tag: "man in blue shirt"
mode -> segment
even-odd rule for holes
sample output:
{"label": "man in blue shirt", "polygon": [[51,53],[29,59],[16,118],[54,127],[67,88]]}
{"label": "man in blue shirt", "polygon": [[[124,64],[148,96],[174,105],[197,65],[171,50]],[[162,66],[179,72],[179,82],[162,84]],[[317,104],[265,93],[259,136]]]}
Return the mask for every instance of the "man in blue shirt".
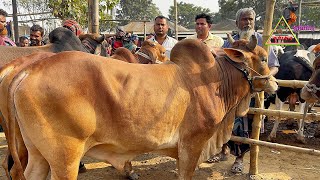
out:
{"label": "man in blue shirt", "polygon": [[[254,10],[250,8],[239,9],[236,15],[236,24],[238,28],[238,34],[233,37],[234,40],[245,39],[249,40],[252,35],[256,36],[258,40],[258,45],[261,46],[263,45],[262,35],[254,31],[255,19],[256,14]],[[243,173],[243,160],[245,153],[249,151],[251,147],[247,144],[237,143],[230,141],[223,146],[222,152],[210,158],[207,162],[217,162],[222,160],[226,160],[227,152],[227,147],[231,148],[230,149],[230,153],[236,156],[235,162],[232,166],[231,171],[235,173]],[[237,117],[234,124],[233,133],[235,135],[245,137],[249,137],[251,133],[253,117],[249,116],[247,117]],[[278,72],[279,62],[276,55],[270,45],[268,60],[268,65],[270,70],[270,74],[274,76]],[[226,40],[222,48],[229,48],[233,45]],[[254,101],[251,101],[250,105],[251,107],[254,105]]]}

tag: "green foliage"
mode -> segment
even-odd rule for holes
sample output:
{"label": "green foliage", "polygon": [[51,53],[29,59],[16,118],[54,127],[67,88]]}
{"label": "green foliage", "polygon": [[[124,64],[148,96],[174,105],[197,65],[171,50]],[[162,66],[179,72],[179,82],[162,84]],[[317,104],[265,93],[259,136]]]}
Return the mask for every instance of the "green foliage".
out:
{"label": "green foliage", "polygon": [[[220,9],[219,12],[215,14],[215,19],[214,17],[215,22],[220,21],[226,18],[233,19],[235,19],[236,14],[237,10],[242,9],[240,8],[252,7],[255,11],[257,13],[256,18],[256,26],[258,26],[258,28],[262,28],[264,23],[266,8],[266,1],[256,0],[220,0],[218,1]],[[302,18],[301,24],[310,25],[316,25],[317,22],[319,22],[319,15],[320,7],[310,7],[302,6]],[[275,4],[275,7],[273,21],[273,27],[275,27],[283,13],[284,8],[288,6],[288,1],[286,0],[277,0]],[[303,2],[314,1],[312,0],[304,0]],[[297,21],[294,25],[298,25],[298,18]],[[299,9],[296,13],[297,17]],[[299,1],[294,1],[297,2]]]}
{"label": "green foliage", "polygon": [[[152,4],[152,0],[120,0],[120,7],[117,11],[117,19],[126,20],[153,20],[156,16],[161,15],[161,13],[158,7],[157,8],[153,2]],[[122,21],[121,20],[120,25],[124,25],[128,23],[130,21]]]}
{"label": "green foliage", "polygon": [[[75,20],[84,27],[88,27],[88,4],[86,1],[80,0],[48,0],[48,6],[52,11],[54,16],[59,18],[62,19],[73,19]],[[113,8],[113,7],[119,3],[119,0],[100,0],[99,10],[100,20],[100,29],[109,27],[112,23],[109,23],[103,20],[111,19],[111,17],[107,12]]]}
{"label": "green foliage", "polygon": [[[213,16],[213,13],[210,12],[210,9],[206,8],[203,8],[199,6],[195,6],[195,5],[188,3],[180,2],[177,4],[178,8],[178,24],[190,29],[194,29],[195,27],[195,16],[201,13],[205,13],[209,14]],[[174,10],[174,6],[170,6],[169,13],[169,19],[172,21],[174,21],[175,12]]]}

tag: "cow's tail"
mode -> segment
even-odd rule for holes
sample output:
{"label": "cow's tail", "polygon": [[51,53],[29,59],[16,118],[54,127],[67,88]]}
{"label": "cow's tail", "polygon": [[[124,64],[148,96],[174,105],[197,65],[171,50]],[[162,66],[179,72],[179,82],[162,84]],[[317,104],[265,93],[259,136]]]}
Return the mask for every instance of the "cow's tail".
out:
{"label": "cow's tail", "polygon": [[8,92],[8,133],[9,135],[7,139],[8,141],[8,147],[11,154],[14,162],[16,166],[18,174],[19,175],[21,180],[25,180],[26,179],[24,175],[23,169],[17,151],[17,147],[15,139],[15,126],[17,122],[15,121],[17,120],[15,106],[14,98],[14,94],[17,88],[23,79],[28,75],[25,70],[16,75],[9,86]]}

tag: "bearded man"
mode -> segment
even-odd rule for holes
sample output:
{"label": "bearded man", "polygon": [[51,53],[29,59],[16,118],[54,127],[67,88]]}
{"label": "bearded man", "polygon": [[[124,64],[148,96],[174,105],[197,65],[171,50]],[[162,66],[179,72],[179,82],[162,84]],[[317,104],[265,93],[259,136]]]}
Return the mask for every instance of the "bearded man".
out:
{"label": "bearded man", "polygon": [[[262,46],[263,44],[262,35],[254,31],[256,12],[251,8],[244,8],[239,10],[236,14],[236,24],[238,28],[238,33],[233,38],[234,40],[245,39],[249,40],[253,34],[257,37],[258,41],[257,45]],[[227,141],[229,142],[222,147],[222,152],[218,154],[211,157],[208,161],[210,163],[226,160],[228,152],[228,146],[230,149],[230,153],[236,157],[231,169],[231,172],[236,173],[243,173],[243,160],[245,153],[250,150],[250,145],[236,142],[232,141]],[[251,115],[245,117],[236,117],[233,130],[233,135],[244,137],[249,137],[251,133],[252,127],[253,116]],[[271,45],[269,48],[268,65],[270,70],[270,74],[274,76],[278,72],[279,62],[276,55],[273,50]],[[222,48],[228,48],[233,47],[231,43],[226,40]],[[254,107],[254,99],[250,102],[250,107]]]}

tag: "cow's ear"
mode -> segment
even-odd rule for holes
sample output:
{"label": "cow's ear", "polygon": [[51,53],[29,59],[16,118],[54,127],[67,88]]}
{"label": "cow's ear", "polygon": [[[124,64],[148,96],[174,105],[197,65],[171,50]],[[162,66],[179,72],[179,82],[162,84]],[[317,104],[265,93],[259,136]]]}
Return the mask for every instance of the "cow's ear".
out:
{"label": "cow's ear", "polygon": [[245,58],[243,52],[240,50],[232,48],[225,48],[223,49],[226,54],[229,58],[235,62],[236,62],[240,63],[245,61]]}

